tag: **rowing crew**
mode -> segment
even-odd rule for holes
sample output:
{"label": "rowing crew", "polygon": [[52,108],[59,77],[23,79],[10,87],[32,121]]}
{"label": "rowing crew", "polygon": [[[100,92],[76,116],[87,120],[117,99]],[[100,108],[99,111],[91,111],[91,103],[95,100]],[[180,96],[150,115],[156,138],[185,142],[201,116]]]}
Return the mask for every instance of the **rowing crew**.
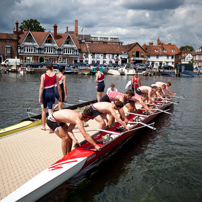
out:
{"label": "rowing crew", "polygon": [[[108,93],[102,98],[100,102],[93,104],[88,108],[86,108],[80,115],[78,112],[68,109],[60,110],[49,115],[47,120],[47,124],[62,140],[62,151],[64,156],[71,151],[72,145],[72,140],[74,143],[74,147],[76,144],[80,145],[73,134],[73,130],[77,124],[77,126],[81,133],[86,140],[95,147],[95,149],[99,151],[101,149],[99,145],[97,145],[91,137],[85,130],[83,125],[83,121],[86,122],[90,119],[95,119],[99,124],[98,128],[102,129],[112,124],[114,119],[115,119],[128,130],[131,129],[127,125],[129,121],[125,115],[123,108],[124,104],[130,113],[136,110],[135,103],[138,102],[148,111],[152,114],[154,114],[144,102],[148,99],[153,102],[148,96],[148,94],[153,94],[157,92],[157,87],[143,87],[139,89],[139,94],[134,92],[133,90],[127,90],[124,94],[119,92],[114,92]],[[121,118],[120,119],[116,113],[116,110],[118,110]],[[107,115],[110,117],[108,121]],[[65,123],[69,123],[69,127],[67,124]]]}

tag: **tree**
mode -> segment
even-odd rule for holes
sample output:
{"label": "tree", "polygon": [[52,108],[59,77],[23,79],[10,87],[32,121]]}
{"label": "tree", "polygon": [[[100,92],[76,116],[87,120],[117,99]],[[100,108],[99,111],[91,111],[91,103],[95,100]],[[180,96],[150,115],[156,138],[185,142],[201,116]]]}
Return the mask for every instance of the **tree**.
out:
{"label": "tree", "polygon": [[26,29],[26,30],[35,31],[43,32],[45,31],[45,27],[44,29],[40,24],[40,22],[39,22],[35,19],[31,19],[29,20],[23,20],[23,22],[21,22],[21,24],[19,28],[22,30],[20,31],[24,30],[25,27]]}
{"label": "tree", "polygon": [[185,45],[187,46],[181,46],[180,49],[182,51],[190,49],[188,50],[193,51],[195,49],[191,46]]}

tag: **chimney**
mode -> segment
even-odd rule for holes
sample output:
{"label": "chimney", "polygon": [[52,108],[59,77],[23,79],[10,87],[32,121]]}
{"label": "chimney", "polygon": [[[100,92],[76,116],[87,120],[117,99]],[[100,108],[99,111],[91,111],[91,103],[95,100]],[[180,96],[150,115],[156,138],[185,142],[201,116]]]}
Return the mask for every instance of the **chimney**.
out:
{"label": "chimney", "polygon": [[78,37],[78,20],[75,20],[75,32],[74,32],[76,37]]}
{"label": "chimney", "polygon": [[157,40],[157,45],[160,45],[160,41],[159,36]]}
{"label": "chimney", "polygon": [[68,33],[68,25],[66,28],[66,33]]}
{"label": "chimney", "polygon": [[57,39],[57,24],[54,24],[53,28],[54,26],[54,39]]}
{"label": "chimney", "polygon": [[16,31],[18,35],[18,24],[19,24],[17,20],[16,23]]}
{"label": "chimney", "polygon": [[153,42],[148,42],[150,43],[148,44],[153,46]]}

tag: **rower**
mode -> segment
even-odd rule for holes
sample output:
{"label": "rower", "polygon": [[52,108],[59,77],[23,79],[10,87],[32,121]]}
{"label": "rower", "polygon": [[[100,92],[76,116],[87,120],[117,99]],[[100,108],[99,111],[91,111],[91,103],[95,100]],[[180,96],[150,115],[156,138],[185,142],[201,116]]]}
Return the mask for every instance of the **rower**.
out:
{"label": "rower", "polygon": [[167,91],[169,94],[170,96],[172,94],[168,88],[169,87],[171,86],[171,82],[163,83],[165,82],[155,82],[155,84],[157,87],[161,87],[162,88],[162,92],[165,98],[167,98],[165,91],[163,89],[167,90]]}
{"label": "rower", "polygon": [[143,86],[139,87],[139,89],[137,90],[137,94],[141,95],[142,93],[146,93],[148,95],[148,99],[151,104],[155,104],[154,103],[152,99],[152,95],[155,95],[157,90],[158,90],[157,86]]}
{"label": "rower", "polygon": [[[91,144],[95,147],[95,149],[99,151],[101,149],[100,148],[94,141],[91,137],[85,130],[83,125],[83,121],[86,122],[90,119],[93,119],[92,114],[93,116],[93,111],[89,108],[85,108],[85,110],[80,115],[78,112],[68,109],[63,109],[55,112],[49,115],[47,119],[47,125],[53,130],[56,135],[62,139],[62,151],[64,156],[70,152],[72,147],[72,139],[74,143],[74,147],[76,145],[80,145],[76,139],[72,131],[76,125],[85,139]],[[69,123],[70,125],[69,126],[65,123]]]}
{"label": "rower", "polygon": [[[163,92],[162,88],[157,86],[157,89],[156,94],[152,95],[156,98],[161,98],[162,100],[166,100],[161,96],[163,93]],[[156,84],[151,84],[151,86],[156,86]]]}
{"label": "rower", "polygon": [[148,100],[148,95],[145,93],[144,93],[140,95],[136,93],[135,92],[135,96],[134,96],[128,101],[126,100],[124,104],[125,104],[125,106],[128,110],[128,112],[134,112],[135,109],[135,111],[137,110],[135,104],[137,102],[139,102],[142,106],[144,108],[148,111],[151,113],[149,114],[153,114],[153,113],[149,108],[144,102],[147,100]]}
{"label": "rower", "polygon": [[[129,100],[134,96],[134,92],[131,88],[130,90],[127,90],[124,94],[119,92],[113,92],[105,94],[103,98],[102,97],[101,102],[112,102],[121,101],[123,104],[125,99],[128,100]],[[118,110],[122,118],[124,119],[125,123],[128,123],[128,120],[126,116],[125,115],[123,108],[121,108]],[[114,118],[109,113],[109,120],[108,125],[110,125],[114,122]]]}
{"label": "rower", "polygon": [[130,129],[117,115],[115,110],[120,110],[123,106],[123,102],[119,101],[118,101],[114,103],[104,102],[95,103],[90,106],[90,108],[93,112],[93,115],[96,121],[99,122],[99,127],[97,128],[102,129],[109,125],[108,124],[107,114],[113,116],[117,121],[118,122],[122,125],[128,130]]}

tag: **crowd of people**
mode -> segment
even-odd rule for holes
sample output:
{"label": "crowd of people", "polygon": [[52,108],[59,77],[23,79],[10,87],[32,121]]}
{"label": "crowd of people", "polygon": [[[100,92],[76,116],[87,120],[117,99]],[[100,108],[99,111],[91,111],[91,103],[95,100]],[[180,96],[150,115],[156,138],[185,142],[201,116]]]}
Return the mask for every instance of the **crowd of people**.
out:
{"label": "crowd of people", "polygon": [[[115,120],[129,130],[127,117],[125,115],[123,107],[125,106],[129,113],[137,110],[135,105],[138,101],[148,112],[153,113],[145,103],[146,100],[149,103],[154,104],[153,100],[155,97],[165,99],[166,95],[165,90],[170,94],[169,86],[171,86],[171,83],[157,82],[148,86],[142,86],[137,73],[136,72],[126,87],[127,89],[130,85],[132,89],[128,89],[125,93],[118,92],[117,88],[115,88],[115,84],[112,83],[108,89],[106,94],[104,95],[105,84],[104,80],[105,76],[99,69],[99,67],[96,68],[96,80],[95,78],[97,93],[97,102],[88,107],[86,107],[82,113],[77,112],[69,109],[62,109],[65,100],[67,100],[67,94],[66,77],[64,74],[64,66],[59,67],[59,72],[57,75],[53,73],[53,65],[48,63],[46,73],[41,75],[41,82],[39,90],[39,102],[42,107],[42,130],[46,130],[46,112],[48,106],[48,111],[47,124],[50,129],[50,133],[54,133],[62,139],[62,152],[64,156],[70,152],[73,145],[80,145],[74,135],[73,130],[76,125],[85,139],[99,151],[101,148],[94,141],[84,128],[83,122],[86,122],[91,119],[95,119],[99,124],[98,128],[101,129],[111,125]],[[60,102],[54,106],[55,102],[55,98]],[[57,107],[60,109],[58,111],[54,112]],[[119,111],[120,116],[117,115],[116,111]]]}

